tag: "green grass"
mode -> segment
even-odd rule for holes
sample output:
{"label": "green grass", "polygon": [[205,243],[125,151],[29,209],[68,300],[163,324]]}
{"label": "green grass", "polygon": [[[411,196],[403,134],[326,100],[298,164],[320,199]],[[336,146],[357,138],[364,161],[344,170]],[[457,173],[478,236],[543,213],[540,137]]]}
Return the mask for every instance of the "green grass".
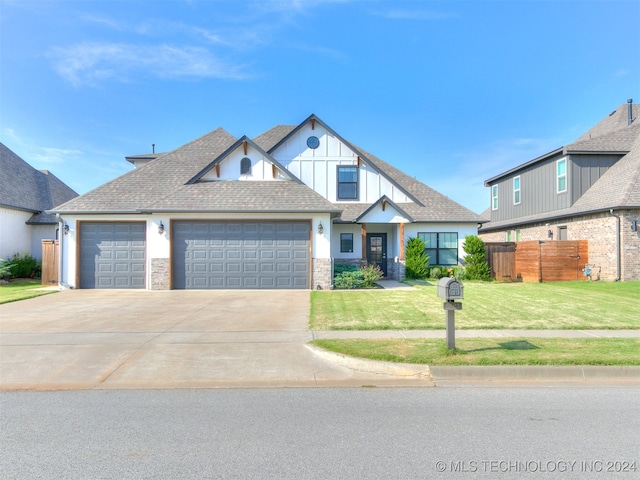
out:
{"label": "green grass", "polygon": [[334,339],[314,340],[312,344],[325,349],[351,356],[382,361],[421,364],[433,366],[491,365],[640,365],[640,339],[600,338],[573,339],[549,338],[524,339],[519,338],[465,338],[456,340],[456,350],[447,350],[445,340],[433,339],[358,339],[338,340]]}
{"label": "green grass", "polygon": [[[463,281],[464,289],[463,309],[456,312],[456,329],[640,329],[639,311],[640,282],[590,282],[586,281],[551,283],[507,283]],[[314,330],[375,330],[398,329],[445,329],[445,315],[442,304],[443,300],[437,297],[437,288],[435,282],[414,282],[416,286],[411,290],[397,290],[313,291],[311,295],[310,328]]]}
{"label": "green grass", "polygon": [[0,285],[0,304],[22,300],[52,293],[55,293],[55,290],[35,290],[43,287],[39,280],[20,280]]}

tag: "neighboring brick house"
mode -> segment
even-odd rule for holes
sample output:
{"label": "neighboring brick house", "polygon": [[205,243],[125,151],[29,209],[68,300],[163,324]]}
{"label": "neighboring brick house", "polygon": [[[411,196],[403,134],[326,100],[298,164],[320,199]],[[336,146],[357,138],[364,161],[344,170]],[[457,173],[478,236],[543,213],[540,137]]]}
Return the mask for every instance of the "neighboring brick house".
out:
{"label": "neighboring brick house", "polygon": [[28,254],[40,260],[42,254],[42,239],[55,240],[58,236],[58,223],[54,215],[44,212],[79,195],[47,170],[37,170],[0,142],[0,258],[9,259],[15,254]]}
{"label": "neighboring brick house", "polygon": [[588,240],[589,262],[601,269],[600,278],[608,280],[639,280],[640,276],[640,125],[637,111],[630,100],[617,108],[600,122],[571,144],[557,149],[489,179],[484,184],[490,188],[491,207],[481,216],[492,219],[479,228],[479,236],[486,242],[541,240]]}
{"label": "neighboring brick house", "polygon": [[325,289],[331,286],[334,263],[376,263],[388,278],[404,278],[404,249],[407,238],[421,236],[427,243],[432,263],[456,265],[460,262],[465,235],[476,234],[480,216],[347,141],[313,114],[297,126],[277,126],[255,138],[236,138],[220,128],[167,153],[125,157],[137,167],[128,173],[55,209],[70,232],[62,238],[62,283],[75,288],[141,288],[154,289],[277,288]]}

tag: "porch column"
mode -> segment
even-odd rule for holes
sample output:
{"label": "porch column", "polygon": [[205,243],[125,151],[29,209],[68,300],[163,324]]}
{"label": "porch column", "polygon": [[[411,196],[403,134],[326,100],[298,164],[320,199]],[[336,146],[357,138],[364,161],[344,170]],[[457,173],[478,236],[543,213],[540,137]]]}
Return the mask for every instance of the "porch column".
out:
{"label": "porch column", "polygon": [[362,222],[361,227],[361,231],[362,251],[362,260],[366,261],[367,257],[366,246],[366,224]]}
{"label": "porch column", "polygon": [[399,243],[400,241],[399,250],[399,260],[404,262],[405,258],[405,254],[404,235],[405,237],[404,230],[404,223],[400,223],[399,226]]}

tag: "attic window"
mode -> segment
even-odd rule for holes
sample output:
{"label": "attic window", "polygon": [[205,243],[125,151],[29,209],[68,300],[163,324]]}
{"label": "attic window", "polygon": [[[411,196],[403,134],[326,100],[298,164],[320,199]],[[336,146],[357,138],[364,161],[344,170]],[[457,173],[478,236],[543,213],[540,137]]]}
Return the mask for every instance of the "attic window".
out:
{"label": "attic window", "polygon": [[243,175],[250,175],[251,173],[251,159],[247,157],[245,157],[241,159],[240,166],[240,174]]}

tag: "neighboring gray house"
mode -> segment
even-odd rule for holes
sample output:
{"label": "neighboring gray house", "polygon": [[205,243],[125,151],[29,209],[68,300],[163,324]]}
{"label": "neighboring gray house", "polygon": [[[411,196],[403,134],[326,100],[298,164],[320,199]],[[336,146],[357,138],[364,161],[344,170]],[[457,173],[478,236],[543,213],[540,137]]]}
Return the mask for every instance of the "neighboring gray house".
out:
{"label": "neighboring gray house", "polygon": [[236,138],[219,128],[171,152],[126,157],[136,169],[55,209],[70,232],[62,238],[62,284],[77,288],[145,288],[149,289],[280,288],[325,289],[331,286],[334,263],[377,263],[388,278],[404,278],[404,249],[407,238],[418,236],[426,240],[433,263],[458,265],[465,236],[476,232],[481,217],[344,139],[314,114],[296,126],[277,126],[256,138]]}
{"label": "neighboring gray house", "polygon": [[491,219],[480,228],[479,235],[487,242],[538,240],[589,240],[589,263],[596,266],[602,279],[617,280],[640,280],[640,235],[638,225],[640,221],[640,123],[637,110],[630,101],[620,106],[574,142],[527,162],[487,180],[484,185],[489,187],[491,207],[482,215]]}
{"label": "neighboring gray house", "polygon": [[47,170],[36,170],[3,144],[0,142],[0,258],[8,259],[17,253],[21,255],[27,253],[36,258],[40,259],[42,255],[42,239],[57,239],[58,223],[54,215],[44,212],[79,195]]}

